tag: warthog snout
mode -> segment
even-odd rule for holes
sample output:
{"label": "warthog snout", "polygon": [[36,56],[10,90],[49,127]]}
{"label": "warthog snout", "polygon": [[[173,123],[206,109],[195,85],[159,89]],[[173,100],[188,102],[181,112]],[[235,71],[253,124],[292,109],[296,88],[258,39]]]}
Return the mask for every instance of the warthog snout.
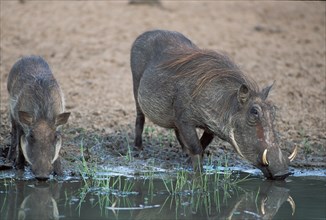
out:
{"label": "warthog snout", "polygon": [[282,180],[286,178],[288,176],[292,174],[288,169],[288,166],[292,160],[296,157],[297,153],[297,146],[296,146],[291,154],[286,158],[279,148],[275,149],[265,149],[263,153],[261,158],[261,162],[262,166],[258,166],[262,171],[264,174],[266,178],[276,180]]}

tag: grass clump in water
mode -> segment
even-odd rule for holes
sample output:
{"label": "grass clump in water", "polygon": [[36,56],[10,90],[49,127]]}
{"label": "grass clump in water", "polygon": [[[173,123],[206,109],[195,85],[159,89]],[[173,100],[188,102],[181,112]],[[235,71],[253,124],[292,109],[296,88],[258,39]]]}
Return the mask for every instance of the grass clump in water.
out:
{"label": "grass clump in water", "polygon": [[84,149],[83,150],[83,146],[81,143],[81,163],[79,167],[79,172],[81,176],[86,188],[101,188],[107,191],[130,192],[132,191],[133,185],[132,181],[128,181],[128,179],[127,178],[120,175],[118,176],[111,176],[103,174],[96,163],[95,164],[91,163],[89,164],[86,160],[83,153]]}
{"label": "grass clump in water", "polygon": [[79,201],[78,208],[80,213],[82,205],[86,198],[90,196],[92,197],[96,196],[98,197],[97,201],[93,206],[99,206],[101,213],[105,210],[106,216],[108,211],[103,208],[110,207],[118,205],[123,201],[123,204],[129,206],[128,199],[123,199],[130,195],[134,195],[139,193],[133,191],[134,186],[135,184],[132,178],[128,178],[124,176],[118,175],[110,175],[105,171],[101,170],[99,165],[96,163],[88,163],[86,159],[85,159],[83,142],[80,146],[81,156],[79,167],[79,172],[84,184],[83,185],[79,192]]}
{"label": "grass clump in water", "polygon": [[[225,156],[224,167],[224,171],[222,172],[218,170],[207,171],[207,172],[194,173],[187,170],[183,169],[178,170],[175,178],[165,179],[161,178],[166,189],[169,194],[176,194],[184,192],[191,193],[191,194],[203,192],[208,192],[212,189],[216,189],[218,187],[222,188],[226,191],[231,187],[236,187],[237,184],[246,180],[247,177],[243,178],[244,179],[239,179],[239,177],[234,177],[231,172],[228,168],[228,160]],[[220,161],[218,167],[221,167],[221,163]]]}

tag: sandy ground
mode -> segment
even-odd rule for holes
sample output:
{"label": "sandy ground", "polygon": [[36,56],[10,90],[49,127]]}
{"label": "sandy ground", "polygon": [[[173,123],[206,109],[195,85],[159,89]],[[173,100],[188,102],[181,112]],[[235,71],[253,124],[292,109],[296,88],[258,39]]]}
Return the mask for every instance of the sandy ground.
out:
{"label": "sandy ground", "polygon": [[[123,132],[127,135],[128,143],[132,143],[135,114],[129,58],[131,45],[137,36],[146,30],[155,29],[165,29],[178,31],[184,34],[200,47],[227,52],[247,74],[255,79],[261,87],[275,83],[270,99],[278,106],[277,129],[283,142],[282,147],[288,153],[296,143],[299,147],[299,155],[292,165],[326,167],[326,133],[325,129],[326,111],[325,105],[326,93],[326,40],[325,2],[267,2],[163,1],[161,6],[143,5],[131,5],[126,1],[48,1],[28,1],[22,4],[17,1],[1,1],[1,31],[0,42],[1,64],[0,68],[1,78],[1,125],[0,148],[3,149],[9,145],[10,128],[8,117],[8,95],[6,89],[6,80],[11,67],[19,57],[30,54],[41,55],[48,61],[65,94],[67,108],[72,114],[65,129],[67,133],[63,154],[73,149],[79,149],[80,139],[95,145],[94,135],[107,144],[102,146],[118,146],[110,140]],[[224,144],[208,148],[215,153],[222,151],[233,153],[233,149],[226,150]],[[181,150],[173,140],[175,154],[181,154]],[[163,130],[164,137],[169,139],[169,133]],[[148,123],[150,127],[160,131],[158,127]],[[157,147],[158,153],[167,151]],[[149,140],[148,145],[156,145]]]}

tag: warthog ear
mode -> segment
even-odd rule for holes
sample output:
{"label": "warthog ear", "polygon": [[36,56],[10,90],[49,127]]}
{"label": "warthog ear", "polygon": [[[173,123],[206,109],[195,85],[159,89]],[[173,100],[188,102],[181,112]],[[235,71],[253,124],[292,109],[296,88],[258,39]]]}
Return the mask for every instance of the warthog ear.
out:
{"label": "warthog ear", "polygon": [[268,96],[270,91],[272,88],[274,84],[274,82],[272,85],[265,87],[262,91],[261,98],[264,100],[266,100]]}
{"label": "warthog ear", "polygon": [[19,119],[20,122],[29,126],[31,126],[33,122],[33,117],[27,112],[23,111],[19,111],[18,113]]}
{"label": "warthog ear", "polygon": [[238,101],[242,104],[246,103],[249,98],[249,90],[247,86],[243,84],[242,84],[238,90],[237,97],[238,97]]}
{"label": "warthog ear", "polygon": [[70,112],[67,112],[63,113],[57,116],[55,121],[55,125],[58,126],[62,125],[66,123],[67,123],[68,119],[70,115]]}

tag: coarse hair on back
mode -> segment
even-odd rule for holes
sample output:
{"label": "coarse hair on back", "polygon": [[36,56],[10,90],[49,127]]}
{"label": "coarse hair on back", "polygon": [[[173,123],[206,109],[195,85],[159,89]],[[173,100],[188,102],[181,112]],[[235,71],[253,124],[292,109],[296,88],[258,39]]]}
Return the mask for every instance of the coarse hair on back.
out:
{"label": "coarse hair on back", "polygon": [[192,96],[197,96],[207,83],[209,83],[214,80],[222,80],[232,87],[233,86],[238,86],[230,90],[237,90],[239,85],[246,85],[251,92],[258,93],[258,87],[256,83],[251,79],[243,74],[243,73],[235,63],[227,56],[223,54],[210,50],[196,48],[184,47],[180,47],[176,48],[172,51],[167,52],[170,58],[166,61],[159,65],[159,68],[166,71],[171,71],[176,73],[175,78],[184,77],[188,77],[192,78],[196,81],[194,90]]}

